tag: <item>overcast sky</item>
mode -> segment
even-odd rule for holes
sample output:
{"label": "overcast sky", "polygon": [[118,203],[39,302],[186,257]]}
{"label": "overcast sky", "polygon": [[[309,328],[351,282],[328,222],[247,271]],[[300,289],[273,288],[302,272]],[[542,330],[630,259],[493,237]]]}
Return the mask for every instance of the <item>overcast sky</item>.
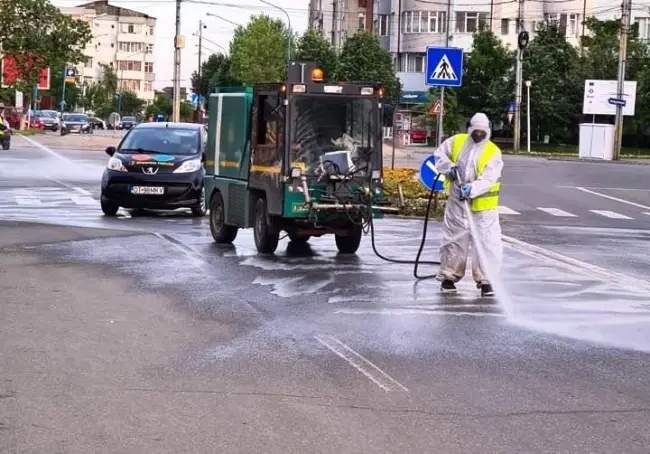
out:
{"label": "overcast sky", "polygon": [[[191,35],[198,32],[199,21],[203,20],[207,27],[204,31],[204,61],[210,53],[222,51],[218,45],[228,48],[235,26],[223,20],[205,14],[209,12],[223,17],[238,24],[245,25],[249,20],[251,15],[262,12],[272,17],[286,21],[286,16],[281,12],[257,0],[195,0],[199,3],[188,0],[183,0],[181,14],[182,33],[186,38],[186,47],[182,51],[181,76],[181,86],[189,87],[191,74],[198,66],[198,38]],[[174,53],[173,42],[175,31],[175,0],[109,0],[110,4],[139,11],[156,18],[155,73],[156,80],[153,86],[157,89],[172,85]],[[270,2],[282,7],[289,13],[292,29],[300,35],[306,30],[308,21],[308,8],[309,0],[270,0]],[[68,0],[52,0],[53,5],[67,7],[80,5],[88,2]]]}

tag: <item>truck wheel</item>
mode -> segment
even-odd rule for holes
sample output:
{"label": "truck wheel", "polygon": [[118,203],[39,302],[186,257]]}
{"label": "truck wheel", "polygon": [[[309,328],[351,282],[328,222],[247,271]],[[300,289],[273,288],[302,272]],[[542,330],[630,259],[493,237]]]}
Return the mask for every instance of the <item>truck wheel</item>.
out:
{"label": "truck wheel", "polygon": [[101,208],[103,213],[107,216],[111,216],[111,217],[116,215],[119,209],[119,205],[109,200],[102,196],[100,199],[101,201]]}
{"label": "truck wheel", "polygon": [[232,243],[236,237],[239,229],[237,227],[225,224],[225,213],[223,199],[220,191],[213,194],[210,203],[210,214],[209,218],[210,224],[210,230],[213,238],[216,243]]}
{"label": "truck wheel", "polygon": [[360,245],[362,234],[362,230],[361,226],[357,225],[353,225],[349,231],[348,235],[344,236],[340,235],[335,235],[335,241],[338,249],[340,253],[347,254],[352,254],[356,253]]}
{"label": "truck wheel", "polygon": [[261,253],[274,253],[277,248],[279,240],[279,232],[273,224],[269,216],[266,201],[264,198],[259,198],[255,204],[254,227],[254,238],[257,250]]}
{"label": "truck wheel", "polygon": [[308,242],[311,237],[310,235],[301,235],[293,233],[288,233],[289,240],[295,243],[304,243]]}
{"label": "truck wheel", "polygon": [[2,149],[5,150],[5,151],[10,149],[10,141],[3,141],[2,144]]}

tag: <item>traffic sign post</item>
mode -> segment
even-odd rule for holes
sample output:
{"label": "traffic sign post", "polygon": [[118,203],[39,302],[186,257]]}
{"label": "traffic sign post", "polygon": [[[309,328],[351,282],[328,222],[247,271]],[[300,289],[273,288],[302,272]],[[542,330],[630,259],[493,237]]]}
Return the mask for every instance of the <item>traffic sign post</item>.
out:
{"label": "traffic sign post", "polygon": [[459,48],[427,47],[426,52],[426,77],[425,81],[427,86],[456,87],[462,86],[463,57],[463,49]]}
{"label": "traffic sign post", "polygon": [[436,100],[435,104],[433,105],[429,111],[429,115],[435,116],[440,115],[444,115],[444,112],[440,100]]}
{"label": "traffic sign post", "polygon": [[[460,87],[462,84],[463,60],[463,51],[461,48],[441,47],[433,47],[431,46],[426,48],[426,61],[425,84],[428,86],[436,86],[440,87],[440,97],[441,111],[438,116],[437,139],[437,145],[440,146],[443,134],[444,100],[444,93],[445,87]],[[447,32],[447,46],[449,39],[449,35]]]}
{"label": "traffic sign post", "polygon": [[507,114],[508,120],[511,124],[512,123],[512,119],[515,111],[515,102],[511,101],[508,106]]}
{"label": "traffic sign post", "polygon": [[[434,183],[435,179],[439,174],[435,166],[435,156],[431,155],[425,159],[422,163],[420,167],[420,181],[428,190],[432,190]],[[439,180],[435,182],[434,192],[440,192],[444,191],[444,183],[445,179],[444,175],[440,174]]]}

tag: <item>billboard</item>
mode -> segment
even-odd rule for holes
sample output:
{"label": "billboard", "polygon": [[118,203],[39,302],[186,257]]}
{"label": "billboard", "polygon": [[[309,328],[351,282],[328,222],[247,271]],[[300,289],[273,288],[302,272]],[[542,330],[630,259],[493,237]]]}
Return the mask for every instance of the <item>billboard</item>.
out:
{"label": "billboard", "polygon": [[637,81],[624,81],[623,100],[618,100],[618,89],[616,80],[586,80],[583,101],[583,114],[588,115],[616,115],[616,103],[623,101],[623,116],[635,116],[635,109],[637,85]]}
{"label": "billboard", "polygon": [[[9,56],[4,56],[1,61],[1,84],[2,88],[7,88],[18,79],[20,75],[14,58]],[[50,68],[43,68],[40,75],[38,85],[39,90],[49,90],[50,86]]]}

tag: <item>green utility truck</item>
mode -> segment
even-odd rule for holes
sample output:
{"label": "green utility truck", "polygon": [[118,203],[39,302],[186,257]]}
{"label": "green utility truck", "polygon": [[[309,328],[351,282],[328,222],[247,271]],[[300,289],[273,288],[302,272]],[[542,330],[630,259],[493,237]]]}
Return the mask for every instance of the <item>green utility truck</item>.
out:
{"label": "green utility truck", "polygon": [[382,189],[382,127],[381,122],[383,87],[370,83],[324,83],[322,70],[312,63],[290,62],[287,69],[287,79],[282,83],[257,84],[251,87],[218,87],[209,99],[208,143],[205,159],[206,175],[204,185],[212,235],[216,243],[232,243],[240,228],[253,228],[256,247],[260,253],[273,253],[277,248],[281,232],[285,230],[292,241],[301,242],[327,234],[334,234],[338,250],[343,253],[355,253],[359,246],[364,228],[370,216],[381,217],[382,213],[397,210],[387,206]]}

